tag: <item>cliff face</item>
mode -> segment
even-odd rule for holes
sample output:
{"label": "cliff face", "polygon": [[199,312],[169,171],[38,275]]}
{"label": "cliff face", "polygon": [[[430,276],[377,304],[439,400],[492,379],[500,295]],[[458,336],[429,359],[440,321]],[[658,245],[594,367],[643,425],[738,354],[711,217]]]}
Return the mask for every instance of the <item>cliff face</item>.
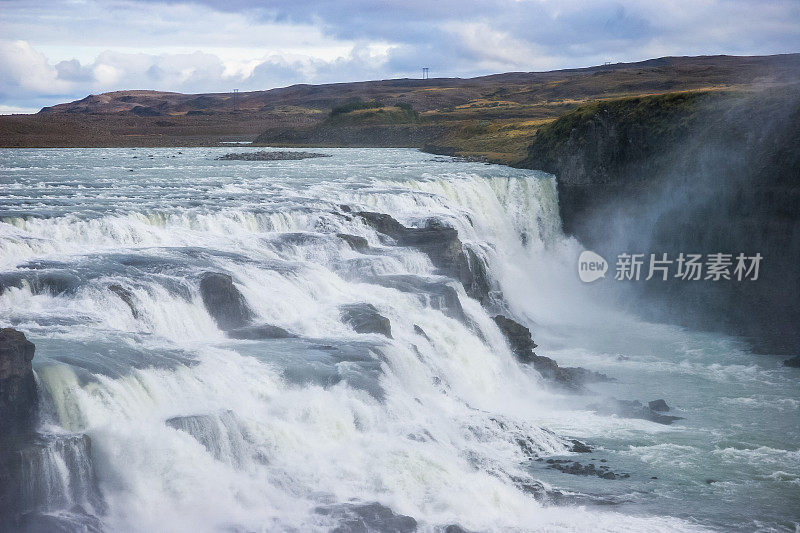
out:
{"label": "cliff face", "polygon": [[0,333],[0,450],[4,447],[6,441],[20,433],[31,430],[34,423],[37,400],[36,384],[31,364],[34,354],[35,346],[20,332],[10,328],[1,328]]}
{"label": "cliff face", "polygon": [[680,253],[760,253],[763,257],[758,281],[688,281],[675,279],[627,282],[635,297],[630,304],[654,319],[669,320],[695,328],[719,330],[747,337],[758,350],[774,353],[794,353],[800,349],[800,281],[797,274],[800,263],[800,89],[794,87],[744,94],[702,93],[678,94],[600,102],[578,108],[539,131],[522,166],[541,169],[556,174],[564,228],[589,248],[601,253],[612,265],[618,253],[668,253],[673,260]]}

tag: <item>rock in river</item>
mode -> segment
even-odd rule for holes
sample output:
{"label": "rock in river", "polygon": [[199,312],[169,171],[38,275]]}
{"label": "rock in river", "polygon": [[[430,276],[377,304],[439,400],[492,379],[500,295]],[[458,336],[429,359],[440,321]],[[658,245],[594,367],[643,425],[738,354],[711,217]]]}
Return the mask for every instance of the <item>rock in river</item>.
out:
{"label": "rock in river", "polygon": [[349,325],[358,333],[378,333],[392,339],[390,320],[377,312],[379,311],[373,305],[366,303],[359,303],[357,304],[342,305],[339,308],[342,320]]}
{"label": "rock in river", "polygon": [[230,275],[212,272],[207,272],[201,277],[200,290],[205,307],[222,330],[229,330],[242,327],[250,323],[253,315],[240,291],[236,288]]}

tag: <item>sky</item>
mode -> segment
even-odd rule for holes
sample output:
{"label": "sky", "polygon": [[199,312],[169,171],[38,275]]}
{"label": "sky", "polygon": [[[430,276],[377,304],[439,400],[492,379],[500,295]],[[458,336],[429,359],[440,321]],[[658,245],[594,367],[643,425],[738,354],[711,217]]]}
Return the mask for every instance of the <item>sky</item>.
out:
{"label": "sky", "polygon": [[160,0],[0,0],[0,113],[37,112],[41,107],[113,90],[149,89],[190,93],[261,90],[301,83],[323,83],[421,76],[421,67],[429,67],[431,77],[466,77],[510,71],[537,71],[641,60],[657,57],[712,54],[757,55],[800,52],[800,0],[662,0],[656,1],[554,0],[355,0],[345,1],[323,0],[204,0],[175,2]]}

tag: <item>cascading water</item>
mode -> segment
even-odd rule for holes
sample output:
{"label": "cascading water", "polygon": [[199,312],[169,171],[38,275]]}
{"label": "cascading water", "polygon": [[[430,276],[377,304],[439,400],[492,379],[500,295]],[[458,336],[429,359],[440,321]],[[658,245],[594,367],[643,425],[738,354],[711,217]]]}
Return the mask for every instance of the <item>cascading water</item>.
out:
{"label": "cascading water", "polygon": [[[672,485],[651,486],[649,471],[609,489],[594,482],[575,488],[540,467],[544,458],[570,454],[572,437],[591,439],[632,472],[646,454],[662,460],[661,447],[677,446],[667,430],[654,424],[593,414],[577,396],[553,390],[535,370],[517,361],[491,315],[503,312],[533,326],[535,338],[558,359],[627,377],[649,361],[644,345],[710,352],[687,368],[675,357],[658,359],[668,375],[727,372],[748,354],[722,364],[710,360],[716,346],[736,350],[734,342],[642,323],[642,344],[624,346],[627,359],[615,359],[611,339],[635,322],[602,307],[602,296],[578,286],[572,270],[580,246],[561,234],[554,177],[539,173],[436,158],[410,150],[325,150],[333,158],[274,162],[215,161],[218,149],[3,150],[0,238],[0,320],[26,333],[36,345],[34,364],[46,406],[37,442],[24,453],[24,509],[105,531],[329,530],[338,526],[379,530],[440,530],[455,523],[469,530],[689,530],[732,525],[715,516],[705,521],[655,504],[654,490],[670,493]],[[435,264],[427,249],[397,242],[356,214],[361,211],[387,214],[406,227],[427,228],[433,221],[456,229],[472,270],[483,269],[488,297],[482,301]],[[208,273],[229,277],[246,310],[243,324],[223,326],[200,286]],[[800,472],[795,464],[782,466],[774,483],[778,501],[790,502]],[[744,371],[776,383],[787,412],[797,411],[797,395],[768,370],[748,366]],[[762,445],[797,460],[797,434]],[[769,527],[786,527],[788,517],[773,512]],[[771,394],[755,387],[752,396]]]}

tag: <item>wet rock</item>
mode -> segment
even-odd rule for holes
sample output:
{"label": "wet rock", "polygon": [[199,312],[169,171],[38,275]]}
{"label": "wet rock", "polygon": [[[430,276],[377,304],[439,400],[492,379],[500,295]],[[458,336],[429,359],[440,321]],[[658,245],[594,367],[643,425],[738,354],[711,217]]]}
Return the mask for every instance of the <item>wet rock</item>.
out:
{"label": "wet rock", "polygon": [[227,331],[227,336],[234,339],[251,340],[293,338],[298,336],[280,327],[266,324],[261,325],[245,326]]}
{"label": "wet rock", "polygon": [[368,241],[364,238],[359,236],[348,234],[341,233],[337,233],[337,237],[343,240],[354,250],[358,251],[362,251],[368,248]]}
{"label": "wet rock", "polygon": [[577,389],[588,383],[596,382],[611,381],[608,376],[579,367],[560,367],[556,361],[547,357],[538,355],[532,350],[537,347],[533,340],[529,329],[515,321],[502,315],[497,315],[493,319],[506,337],[513,352],[521,362],[532,365],[544,378],[557,382],[570,388]]}
{"label": "wet rock", "polygon": [[585,476],[596,476],[600,478],[612,480],[629,478],[631,476],[627,473],[617,474],[611,471],[608,467],[604,466],[598,468],[592,463],[585,465],[577,461],[550,459],[547,460],[548,468],[555,469],[567,474]]}
{"label": "wet rock", "polygon": [[15,530],[12,523],[24,509],[22,498],[23,475],[22,470],[22,455],[19,450],[26,447],[33,440],[38,410],[38,395],[31,363],[35,348],[34,344],[27,340],[24,334],[12,328],[2,328],[0,332],[0,531]]}
{"label": "wet rock", "polygon": [[216,158],[216,160],[230,160],[253,161],[265,161],[300,160],[312,158],[331,157],[330,155],[326,154],[308,152],[294,151],[259,151],[257,152],[235,153],[230,153]]}
{"label": "wet rock", "polygon": [[449,525],[448,525],[444,528],[443,533],[469,533],[469,530],[467,530],[463,528],[457,524],[451,524]]}
{"label": "wet rock", "polygon": [[[492,295],[494,291],[494,287],[489,276],[487,262],[473,250],[467,247],[465,251],[469,270],[471,275],[465,287],[467,294],[479,301],[483,305],[489,305],[492,301]],[[497,298],[502,299],[501,295]]]}
{"label": "wet rock", "polygon": [[377,333],[385,336],[389,338],[393,338],[391,332],[391,324],[388,318],[380,314],[377,309],[373,305],[366,303],[353,304],[343,305],[339,307],[341,317],[344,322],[349,325],[358,333]]}
{"label": "wet rock", "polygon": [[138,319],[139,313],[135,306],[133,302],[133,297],[131,291],[125,288],[118,284],[112,284],[108,287],[111,292],[116,294],[130,309],[133,317]]}
{"label": "wet rock", "polygon": [[339,526],[333,529],[331,533],[365,533],[372,532],[393,533],[410,533],[417,530],[417,521],[411,517],[394,513],[391,509],[376,502],[363,504],[343,504],[317,507],[315,511],[319,514],[332,517],[339,522]]}
{"label": "wet rock", "polygon": [[24,514],[15,522],[14,529],[20,533],[102,533],[102,523],[98,518],[85,512],[81,507],[77,506],[66,512],[62,511],[55,515],[42,512],[33,512]]}
{"label": "wet rock", "polygon": [[65,271],[30,270],[21,272],[17,271],[0,274],[0,295],[9,287],[21,288],[25,283],[29,286],[32,293],[37,294],[47,293],[56,295],[73,293],[81,284],[81,279],[73,273]]}
{"label": "wet rock", "polygon": [[250,448],[239,426],[239,422],[232,411],[225,411],[217,415],[191,415],[174,417],[166,420],[166,425],[189,434],[202,445],[216,459],[236,467],[241,467],[245,465],[250,454]]}
{"label": "wet rock", "polygon": [[31,362],[34,356],[35,347],[33,343],[28,340],[23,333],[11,328],[1,328],[0,333],[0,445],[14,436],[30,430],[34,427],[37,412],[38,400],[37,390]]}
{"label": "wet rock", "polygon": [[212,272],[207,272],[201,277],[200,290],[204,304],[207,310],[222,330],[229,330],[245,326],[251,321],[253,314],[247,305],[244,297],[235,286],[230,275]]}
{"label": "wet rock", "polygon": [[591,453],[592,449],[585,444],[577,440],[573,439],[571,441],[573,445],[570,450],[577,453]]}
{"label": "wet rock", "polygon": [[[94,524],[94,517],[87,509],[96,514],[102,514],[107,508],[99,490],[91,456],[91,439],[86,435],[48,435],[29,433],[25,439],[16,441],[11,453],[0,453],[0,531],[92,531],[92,529],[82,529],[76,525],[85,523],[89,525]],[[53,521],[50,528],[38,529],[29,524],[48,524],[45,514],[54,514],[65,521]]]}
{"label": "wet rock", "polygon": [[800,355],[793,357],[789,359],[784,360],[783,365],[788,367],[799,368],[800,368]]}
{"label": "wet rock", "polygon": [[422,228],[405,227],[389,215],[375,212],[359,212],[355,213],[376,231],[389,237],[402,246],[413,246],[428,256],[435,267],[445,275],[455,278],[462,283],[467,293],[485,305],[490,302],[493,288],[485,261],[473,250],[466,248],[460,240],[456,229],[435,219],[428,219]]}
{"label": "wet rock", "polygon": [[649,408],[653,411],[662,412],[668,412],[670,409],[665,400],[661,399],[657,399],[649,402],[648,404]]}
{"label": "wet rock", "polygon": [[593,404],[588,407],[603,415],[615,415],[626,418],[634,418],[647,420],[666,425],[670,425],[677,420],[683,419],[682,417],[663,415],[635,400],[619,400],[612,398],[600,403]]}
{"label": "wet rock", "polygon": [[533,340],[530,330],[517,322],[502,315],[497,315],[492,318],[506,337],[513,352],[521,361],[528,362],[534,350],[537,346]]}
{"label": "wet rock", "polygon": [[435,219],[429,219],[423,228],[405,227],[388,214],[364,211],[356,213],[362,220],[376,231],[393,239],[398,245],[414,247],[429,256],[434,266],[444,274],[459,280],[466,288],[472,286],[473,278],[466,255],[456,229],[446,225]]}
{"label": "wet rock", "polygon": [[428,342],[432,342],[428,336],[422,328],[416,324],[414,324],[413,329],[414,327],[414,332],[419,335],[426,339]]}
{"label": "wet rock", "polygon": [[565,493],[559,490],[545,488],[541,482],[528,478],[524,478],[511,476],[511,479],[519,489],[531,495],[540,503],[546,505],[570,505],[574,506],[579,505],[617,505],[625,502],[625,500],[612,497],[578,493],[573,492]]}
{"label": "wet rock", "polygon": [[429,280],[420,276],[410,275],[388,275],[369,278],[368,281],[385,287],[389,287],[403,292],[413,294],[425,300],[426,304],[435,309],[441,310],[445,315],[465,323],[468,321],[464,311],[457,290],[447,283]]}

